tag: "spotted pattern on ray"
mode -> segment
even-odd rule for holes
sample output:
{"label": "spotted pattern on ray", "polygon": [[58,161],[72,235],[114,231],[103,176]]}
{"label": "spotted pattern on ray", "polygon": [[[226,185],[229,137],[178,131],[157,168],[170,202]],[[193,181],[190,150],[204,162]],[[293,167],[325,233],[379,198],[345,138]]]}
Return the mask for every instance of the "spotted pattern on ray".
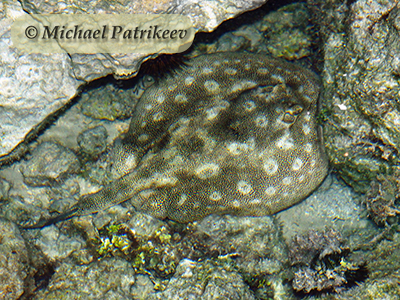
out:
{"label": "spotted pattern on ray", "polygon": [[73,207],[74,215],[82,215],[97,211],[129,199],[136,208],[159,218],[169,218],[181,222],[193,221],[213,213],[257,216],[275,213],[302,200],[316,188],[326,176],[328,167],[316,124],[317,102],[320,90],[316,77],[313,73],[298,66],[260,54],[238,53],[231,52],[203,55],[190,59],[179,71],[163,77],[144,92],[132,118],[130,126],[123,142],[123,149],[128,149],[135,161],[134,167],[130,172],[95,194],[86,195]]}

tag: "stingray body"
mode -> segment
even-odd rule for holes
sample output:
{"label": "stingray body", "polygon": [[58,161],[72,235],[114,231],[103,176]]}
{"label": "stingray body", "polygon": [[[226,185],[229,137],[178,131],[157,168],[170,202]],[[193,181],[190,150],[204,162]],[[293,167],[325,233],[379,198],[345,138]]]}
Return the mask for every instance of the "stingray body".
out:
{"label": "stingray body", "polygon": [[316,76],[311,72],[293,64],[260,54],[238,53],[231,52],[202,55],[191,59],[181,69],[164,77],[145,91],[132,117],[129,130],[126,134],[120,152],[121,161],[129,155],[132,167],[128,173],[96,193],[83,196],[68,212],[38,225],[48,224],[72,216],[93,213],[129,199],[136,208],[159,218],[168,218],[181,222],[194,221],[212,213],[259,216],[276,213],[302,200],[320,184],[326,175],[328,167],[316,123],[317,106],[320,90]]}

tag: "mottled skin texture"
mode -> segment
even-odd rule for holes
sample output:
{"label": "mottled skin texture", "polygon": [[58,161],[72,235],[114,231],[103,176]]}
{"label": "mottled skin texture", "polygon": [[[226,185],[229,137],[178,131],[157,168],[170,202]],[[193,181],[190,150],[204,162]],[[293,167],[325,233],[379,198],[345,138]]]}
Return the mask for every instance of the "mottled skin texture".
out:
{"label": "mottled skin texture", "polygon": [[[316,121],[317,105],[320,89],[314,74],[298,66],[260,54],[236,53],[216,53],[193,58],[177,72],[167,76],[147,89],[140,100],[121,148],[129,149],[131,171],[97,193],[84,196],[74,207],[62,217],[92,213],[129,199],[137,209],[160,218],[168,218],[181,222],[192,221],[213,213],[257,216],[275,213],[302,200],[316,188],[326,176],[328,167],[318,132]],[[120,158],[127,158],[127,152],[120,151]]]}

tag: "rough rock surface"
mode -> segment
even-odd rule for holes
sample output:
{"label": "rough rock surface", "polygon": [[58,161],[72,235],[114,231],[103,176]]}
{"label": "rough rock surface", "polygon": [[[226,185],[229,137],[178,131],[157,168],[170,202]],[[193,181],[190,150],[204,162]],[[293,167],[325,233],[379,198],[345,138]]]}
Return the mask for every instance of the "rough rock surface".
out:
{"label": "rough rock surface", "polygon": [[219,25],[222,21],[231,18],[240,13],[260,6],[264,1],[258,0],[246,1],[242,0],[220,1],[204,1],[196,5],[190,1],[160,1],[154,2],[142,1],[101,2],[73,1],[60,2],[56,1],[22,1],[22,5],[18,2],[6,0],[0,4],[0,48],[2,55],[0,59],[0,88],[3,92],[0,96],[0,127],[2,138],[0,142],[0,156],[4,156],[23,140],[26,135],[49,115],[67,103],[76,93],[79,86],[84,83],[113,73],[122,77],[134,73],[146,56],[142,54],[90,54],[86,55],[72,54],[23,54],[11,45],[10,28],[14,19],[27,12],[36,14],[41,13],[153,13],[171,12],[187,15],[192,19],[196,31],[210,31]]}
{"label": "rough rock surface", "polygon": [[73,252],[79,250],[83,247],[84,241],[74,237],[69,237],[61,233],[57,227],[53,226],[48,227],[43,229],[35,238],[34,243],[43,253],[51,261],[57,261],[64,259],[69,256]]}
{"label": "rough rock surface", "polygon": [[[227,215],[223,216],[211,216],[207,217],[195,224],[194,229],[197,235],[204,235],[204,241],[208,246],[210,252],[214,251],[222,255],[231,254],[237,254],[236,261],[241,267],[244,272],[264,272],[271,274],[281,270],[280,261],[283,261],[286,254],[284,247],[278,237],[279,233],[279,229],[274,222],[272,217],[268,216],[262,217],[238,217]],[[247,263],[254,260],[258,260],[267,259],[271,262],[269,270],[260,270],[248,268]]]}
{"label": "rough rock surface", "polygon": [[297,205],[292,207],[277,214],[280,221],[284,225],[282,229],[283,237],[288,241],[295,235],[306,231],[312,228],[316,230],[322,230],[326,227],[334,228],[336,230],[347,236],[352,236],[352,243],[357,244],[361,243],[373,238],[374,235],[378,234],[378,229],[369,220],[364,217],[365,211],[362,206],[360,197],[349,187],[342,181],[338,180],[335,176],[331,174],[326,179],[319,189],[306,199]]}
{"label": "rough rock surface", "polygon": [[[133,299],[130,290],[131,286],[135,281],[135,274],[133,269],[127,261],[115,258],[98,261],[88,265],[84,265],[80,266],[73,264],[64,263],[57,269],[51,280],[47,289],[39,291],[36,295],[34,299],[116,299]],[[109,277],[112,273],[112,278]]]}
{"label": "rough rock surface", "polygon": [[33,157],[28,160],[21,170],[24,177],[24,181],[31,186],[41,186],[48,185],[58,180],[61,180],[64,175],[71,173],[77,173],[80,168],[80,164],[74,153],[70,150],[58,144],[49,142],[44,142],[37,147],[33,152]]}
{"label": "rough rock surface", "polygon": [[77,140],[79,146],[82,152],[89,156],[94,156],[98,155],[104,151],[106,147],[108,134],[106,128],[100,125],[93,128],[88,129],[79,134]]}
{"label": "rough rock surface", "polygon": [[[323,82],[325,87],[323,112],[325,144],[332,164],[343,179],[358,191],[366,191],[369,187],[369,183],[380,173],[391,173],[399,166],[400,138],[400,111],[397,98],[400,92],[400,37],[399,33],[400,25],[400,8],[396,1],[369,1],[359,0],[348,6],[341,1],[337,1],[337,5],[327,4],[322,7],[323,15],[319,22],[325,37]],[[332,18],[333,12],[337,12],[336,18]]]}
{"label": "rough rock surface", "polygon": [[3,178],[0,177],[0,200],[4,200],[8,198],[8,194],[11,187],[10,183]]}
{"label": "rough rock surface", "polygon": [[386,299],[393,300],[398,299],[400,292],[400,274],[399,270],[400,266],[400,234],[397,227],[397,231],[396,228],[386,233],[387,238],[368,245],[369,246],[352,253],[351,253],[349,258],[355,262],[359,262],[363,261],[367,262],[368,274],[368,279],[363,283],[339,294],[336,299],[350,300],[361,299]]}
{"label": "rough rock surface", "polygon": [[40,122],[48,115],[62,106],[75,95],[78,87],[83,81],[79,80],[73,73],[73,67],[67,54],[26,54],[12,47],[10,28],[14,19],[24,14],[19,2],[13,1],[1,1],[0,6],[0,77],[0,156],[6,154],[18,144],[32,128]]}
{"label": "rough rock surface", "polygon": [[0,299],[11,300],[18,299],[23,294],[25,287],[25,280],[29,272],[28,253],[25,244],[25,242],[20,233],[17,226],[11,222],[0,217]]}
{"label": "rough rock surface", "polygon": [[159,300],[166,299],[230,299],[234,300],[245,299],[256,299],[250,290],[243,281],[242,277],[236,272],[232,266],[226,265],[219,265],[213,261],[195,262],[188,260],[182,260],[178,266],[176,272],[169,282],[165,291],[149,295],[148,299],[155,299]]}

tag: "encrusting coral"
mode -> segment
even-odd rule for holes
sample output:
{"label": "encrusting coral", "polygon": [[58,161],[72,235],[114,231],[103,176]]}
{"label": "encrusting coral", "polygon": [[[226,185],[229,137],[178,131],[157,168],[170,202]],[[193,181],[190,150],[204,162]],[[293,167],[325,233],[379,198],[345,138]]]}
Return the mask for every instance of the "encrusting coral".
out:
{"label": "encrusting coral", "polygon": [[400,196],[400,185],[399,172],[397,172],[392,176],[378,175],[376,179],[370,183],[370,188],[365,197],[364,202],[369,215],[374,222],[379,225],[388,225],[391,220],[390,219],[395,217],[400,214],[400,210],[397,204],[396,206],[396,201]]}
{"label": "encrusting coral", "polygon": [[296,235],[289,244],[289,257],[295,272],[292,284],[294,291],[301,294],[318,293],[339,292],[346,288],[350,287],[361,281],[365,280],[368,276],[368,272],[365,264],[355,264],[347,260],[347,257],[350,251],[340,233],[333,229],[326,229],[322,231],[311,230],[307,233],[303,235]]}

